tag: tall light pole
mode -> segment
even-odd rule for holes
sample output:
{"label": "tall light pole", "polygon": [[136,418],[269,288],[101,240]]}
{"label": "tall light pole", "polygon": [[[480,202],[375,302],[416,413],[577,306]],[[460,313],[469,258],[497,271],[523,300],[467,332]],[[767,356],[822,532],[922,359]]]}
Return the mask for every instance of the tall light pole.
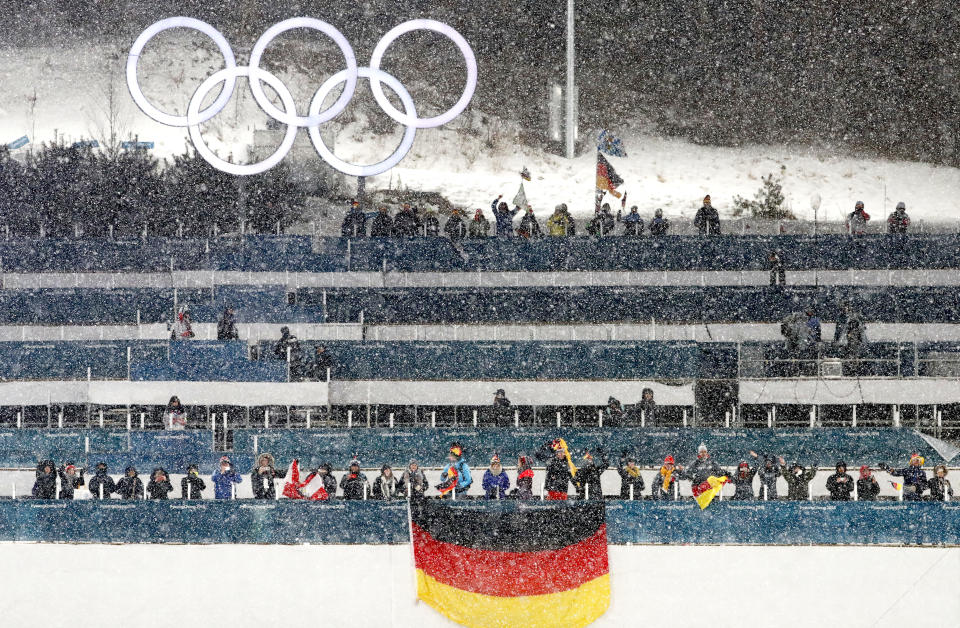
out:
{"label": "tall light pole", "polygon": [[574,0],[567,0],[567,34],[566,89],[566,157],[571,160],[575,155],[575,72],[574,68],[575,60],[575,33]]}

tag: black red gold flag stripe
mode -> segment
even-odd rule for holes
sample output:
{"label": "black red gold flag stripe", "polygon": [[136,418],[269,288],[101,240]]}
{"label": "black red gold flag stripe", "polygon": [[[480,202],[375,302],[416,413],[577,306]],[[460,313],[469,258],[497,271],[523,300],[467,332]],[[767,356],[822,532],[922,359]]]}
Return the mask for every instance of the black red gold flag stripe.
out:
{"label": "black red gold flag stripe", "polygon": [[609,605],[610,591],[604,503],[600,502],[541,504],[493,504],[421,500],[411,505],[411,531],[417,574],[418,597],[452,620],[472,628],[535,628],[587,626],[604,613]]}

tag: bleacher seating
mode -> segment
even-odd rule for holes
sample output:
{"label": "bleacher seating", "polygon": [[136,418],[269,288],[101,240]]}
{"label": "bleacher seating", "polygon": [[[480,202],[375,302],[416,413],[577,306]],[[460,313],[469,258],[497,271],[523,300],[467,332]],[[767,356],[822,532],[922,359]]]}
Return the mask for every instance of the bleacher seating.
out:
{"label": "bleacher seating", "polygon": [[[359,454],[366,468],[377,468],[383,464],[398,465],[415,458],[425,467],[442,467],[450,441],[462,442],[469,464],[484,469],[492,452],[498,452],[504,461],[515,460],[520,453],[534,454],[545,442],[563,436],[573,448],[603,446],[615,464],[622,450],[634,452],[640,466],[657,467],[665,455],[672,454],[681,462],[694,457],[699,443],[707,443],[715,460],[722,465],[734,466],[752,450],[783,455],[787,460],[829,466],[839,459],[848,459],[863,464],[902,464],[906,452],[919,451],[931,465],[947,461],[915,431],[903,429],[832,429],[796,430],[774,429],[724,429],[560,428],[457,428],[419,429],[358,428],[350,429],[234,429],[232,459],[238,471],[248,473],[258,452],[268,452],[285,462],[298,457],[306,466],[329,462],[339,468]],[[74,430],[9,429],[0,431],[0,468],[31,468],[45,458],[91,467],[101,460],[118,472],[131,463],[141,470],[161,466],[171,470],[182,470],[189,464],[198,464],[205,474],[213,471],[221,453],[214,451],[214,433],[209,429],[174,431],[82,429]]]}
{"label": "bleacher seating", "polygon": [[957,268],[960,257],[960,235],[871,235],[854,238],[834,234],[815,236],[729,236],[706,239],[693,236],[670,236],[662,238],[547,238],[535,241],[493,238],[464,241],[461,255],[446,238],[361,239],[319,238],[315,247],[307,236],[245,236],[241,238],[116,240],[97,239],[0,241],[0,268],[4,272],[167,272],[173,270],[228,270],[244,272],[299,272],[380,271],[384,269],[401,272],[482,270],[495,272],[588,271],[623,270],[765,270],[769,251],[780,250],[790,269],[934,269]]}

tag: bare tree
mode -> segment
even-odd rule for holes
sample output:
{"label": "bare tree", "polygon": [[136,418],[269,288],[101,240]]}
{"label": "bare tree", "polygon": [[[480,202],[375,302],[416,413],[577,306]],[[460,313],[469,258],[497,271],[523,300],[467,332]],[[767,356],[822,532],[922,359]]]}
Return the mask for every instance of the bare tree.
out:
{"label": "bare tree", "polygon": [[89,94],[92,106],[88,122],[88,131],[92,137],[98,141],[104,152],[111,159],[115,159],[121,150],[121,143],[129,133],[131,120],[128,107],[124,105],[128,98],[123,87],[125,81],[120,75],[123,68],[120,55],[115,52],[108,55],[108,61],[103,68],[104,82]]}

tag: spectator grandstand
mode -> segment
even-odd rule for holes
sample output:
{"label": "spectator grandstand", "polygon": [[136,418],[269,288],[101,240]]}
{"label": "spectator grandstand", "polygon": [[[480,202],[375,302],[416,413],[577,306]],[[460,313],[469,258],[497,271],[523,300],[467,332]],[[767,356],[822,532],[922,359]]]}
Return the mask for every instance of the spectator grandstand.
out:
{"label": "spectator grandstand", "polygon": [[[0,467],[0,495],[28,496],[38,461],[69,462],[84,470],[103,462],[117,481],[126,467],[180,485],[192,465],[209,480],[194,498],[211,498],[222,454],[246,478],[263,452],[272,454],[280,470],[297,458],[305,469],[342,469],[356,455],[371,480],[388,464],[399,471],[415,459],[426,473],[427,496],[435,495],[448,442],[458,441],[479,476],[461,500],[484,496],[480,475],[496,453],[512,488],[516,483],[516,461],[559,435],[578,448],[602,446],[612,466],[600,474],[600,493],[610,499],[623,495],[616,460],[627,452],[637,465],[647,501],[665,455],[682,462],[704,442],[732,477],[752,450],[817,469],[806,498],[828,499],[827,480],[837,460],[873,467],[900,464],[906,452],[918,452],[932,466],[956,464],[958,449],[949,442],[960,431],[960,390],[955,386],[960,336],[960,237],[895,234],[859,236],[722,236],[707,240],[684,236],[629,240],[602,238],[467,240],[458,251],[444,238],[347,239],[282,236],[197,240],[3,242],[0,328]],[[781,320],[801,311],[815,311],[823,327],[822,340],[800,350],[781,337]],[[850,316],[849,303],[866,324],[866,342],[856,348],[830,340]],[[189,305],[195,339],[171,340],[170,327],[182,306]],[[783,476],[762,490],[759,475],[750,490],[757,500],[790,492]],[[770,250],[777,250],[786,268],[786,285],[770,285]],[[171,430],[166,404],[174,394],[183,402],[183,430]],[[880,499],[900,499],[899,490],[878,470]],[[624,538],[637,538],[636,512],[623,513]],[[240,501],[253,497],[253,481],[228,487]],[[235,339],[217,340],[228,307]],[[543,493],[544,470],[533,465],[533,497]],[[690,483],[686,478],[674,484],[676,498],[689,499]],[[393,508],[383,505],[376,515],[392,521]],[[511,405],[493,402],[499,388]],[[272,495],[284,494],[279,472]],[[700,532],[686,530],[675,539],[694,538]],[[732,503],[723,516],[737,517]]]}

